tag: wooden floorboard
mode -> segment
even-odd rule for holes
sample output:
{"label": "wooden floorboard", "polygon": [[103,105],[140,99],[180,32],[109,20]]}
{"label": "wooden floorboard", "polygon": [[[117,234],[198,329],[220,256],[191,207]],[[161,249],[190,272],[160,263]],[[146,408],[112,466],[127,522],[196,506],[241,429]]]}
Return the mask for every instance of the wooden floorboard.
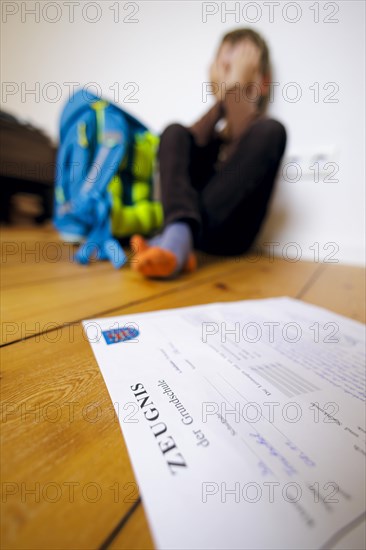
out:
{"label": "wooden floorboard", "polygon": [[169,293],[189,285],[194,285],[201,281],[211,279],[226,271],[239,270],[240,264],[234,260],[222,259],[215,261],[209,257],[201,258],[201,267],[197,273],[185,275],[177,279],[168,281],[144,280],[130,268],[130,263],[120,270],[116,270],[108,262],[99,262],[88,267],[76,265],[66,253],[56,264],[47,262],[40,263],[31,261],[2,263],[3,294],[1,306],[2,326],[0,344],[4,345],[44,333],[66,324],[74,323],[85,318],[99,315],[125,305],[142,301],[161,294]]}
{"label": "wooden floorboard", "polygon": [[131,546],[131,541],[136,541],[134,548],[138,548],[140,550],[154,550],[154,544],[150,532],[145,513],[141,503],[136,509],[131,517],[127,521],[121,530],[115,536],[108,546],[109,550],[130,550]]}
{"label": "wooden floorboard", "polygon": [[361,322],[366,323],[366,317],[365,272],[362,268],[350,266],[325,264],[320,272],[316,280],[304,293],[301,297],[302,300],[323,307]]}

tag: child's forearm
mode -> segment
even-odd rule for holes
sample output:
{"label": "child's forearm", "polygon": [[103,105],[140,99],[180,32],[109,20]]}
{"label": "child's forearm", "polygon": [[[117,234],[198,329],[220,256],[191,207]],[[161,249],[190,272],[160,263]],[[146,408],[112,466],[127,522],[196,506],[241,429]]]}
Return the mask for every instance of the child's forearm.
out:
{"label": "child's forearm", "polygon": [[237,85],[237,87],[227,92],[223,101],[223,106],[227,123],[227,131],[229,139],[237,139],[246,129],[250,123],[258,114],[256,100],[254,99],[249,99],[247,94],[246,87]]}
{"label": "child's forearm", "polygon": [[202,116],[199,120],[188,128],[194,137],[194,138],[198,146],[205,146],[213,137],[216,124],[224,115],[224,110],[223,103],[217,100],[215,104],[211,107],[207,113]]}

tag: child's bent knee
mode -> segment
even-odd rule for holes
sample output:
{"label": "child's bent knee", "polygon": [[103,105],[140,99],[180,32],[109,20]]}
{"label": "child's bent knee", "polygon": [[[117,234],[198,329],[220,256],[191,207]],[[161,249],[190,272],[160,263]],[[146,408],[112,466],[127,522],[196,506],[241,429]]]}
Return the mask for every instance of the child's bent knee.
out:
{"label": "child's bent knee", "polygon": [[161,140],[166,139],[166,138],[170,140],[173,139],[178,138],[182,136],[190,135],[189,129],[179,123],[170,123],[164,130],[161,135]]}

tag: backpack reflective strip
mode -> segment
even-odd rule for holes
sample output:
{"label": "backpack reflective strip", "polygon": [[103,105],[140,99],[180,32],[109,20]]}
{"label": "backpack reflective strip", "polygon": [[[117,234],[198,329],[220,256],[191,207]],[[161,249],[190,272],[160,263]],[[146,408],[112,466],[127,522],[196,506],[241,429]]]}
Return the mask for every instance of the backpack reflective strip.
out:
{"label": "backpack reflective strip", "polygon": [[55,194],[56,202],[59,204],[63,204],[65,201],[65,197],[64,192],[62,186],[56,186],[55,190]]}
{"label": "backpack reflective strip", "polygon": [[100,176],[100,172],[110,152],[110,147],[102,146],[99,151],[96,158],[92,163],[89,171],[86,177],[83,185],[81,189],[81,193],[86,193],[90,191],[93,186],[97,181],[99,176]]}
{"label": "backpack reflective strip", "polygon": [[105,115],[104,111],[108,104],[107,102],[103,100],[99,100],[91,104],[91,108],[96,111],[97,127],[97,140],[100,144],[103,140],[103,136],[105,124]]}
{"label": "backpack reflective strip", "polygon": [[102,144],[98,151],[96,158],[93,161],[91,165],[90,170],[86,178],[83,186],[81,190],[82,193],[89,192],[92,187],[97,180],[100,174],[101,170],[111,170],[111,179],[113,178],[113,174],[112,170],[115,171],[115,167],[112,165],[104,164],[109,154],[111,149],[117,145],[117,144],[122,142],[123,136],[118,132],[112,132],[104,132],[103,137]]}
{"label": "backpack reflective strip", "polygon": [[87,137],[86,128],[86,123],[84,122],[80,122],[78,125],[78,142],[81,147],[86,148],[90,145],[89,144]]}

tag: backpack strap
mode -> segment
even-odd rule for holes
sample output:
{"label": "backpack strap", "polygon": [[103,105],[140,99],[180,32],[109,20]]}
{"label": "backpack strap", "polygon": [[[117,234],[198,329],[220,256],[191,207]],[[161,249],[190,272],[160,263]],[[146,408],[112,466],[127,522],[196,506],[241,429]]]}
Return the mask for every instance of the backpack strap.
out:
{"label": "backpack strap", "polygon": [[92,228],[85,243],[81,246],[75,256],[75,260],[86,265],[94,255],[99,259],[108,259],[116,268],[120,268],[126,261],[126,257],[121,246],[117,240],[112,237],[110,214],[112,205],[107,188],[123,157],[129,138],[129,131],[128,124],[119,117],[115,118],[113,111],[109,113],[108,122],[106,122],[105,110],[111,107],[109,103],[101,99],[90,105],[96,112],[97,129],[97,143],[94,160],[78,196],[73,202],[72,207],[75,214],[89,224]]}
{"label": "backpack strap", "polygon": [[109,217],[109,208],[106,207],[106,203],[101,202],[96,206],[99,210],[99,217],[101,221],[90,234],[86,242],[81,245],[74,257],[77,262],[84,265],[89,263],[92,256],[99,260],[109,260],[118,269],[122,267],[126,262],[127,258],[119,242],[111,236],[110,222]]}

